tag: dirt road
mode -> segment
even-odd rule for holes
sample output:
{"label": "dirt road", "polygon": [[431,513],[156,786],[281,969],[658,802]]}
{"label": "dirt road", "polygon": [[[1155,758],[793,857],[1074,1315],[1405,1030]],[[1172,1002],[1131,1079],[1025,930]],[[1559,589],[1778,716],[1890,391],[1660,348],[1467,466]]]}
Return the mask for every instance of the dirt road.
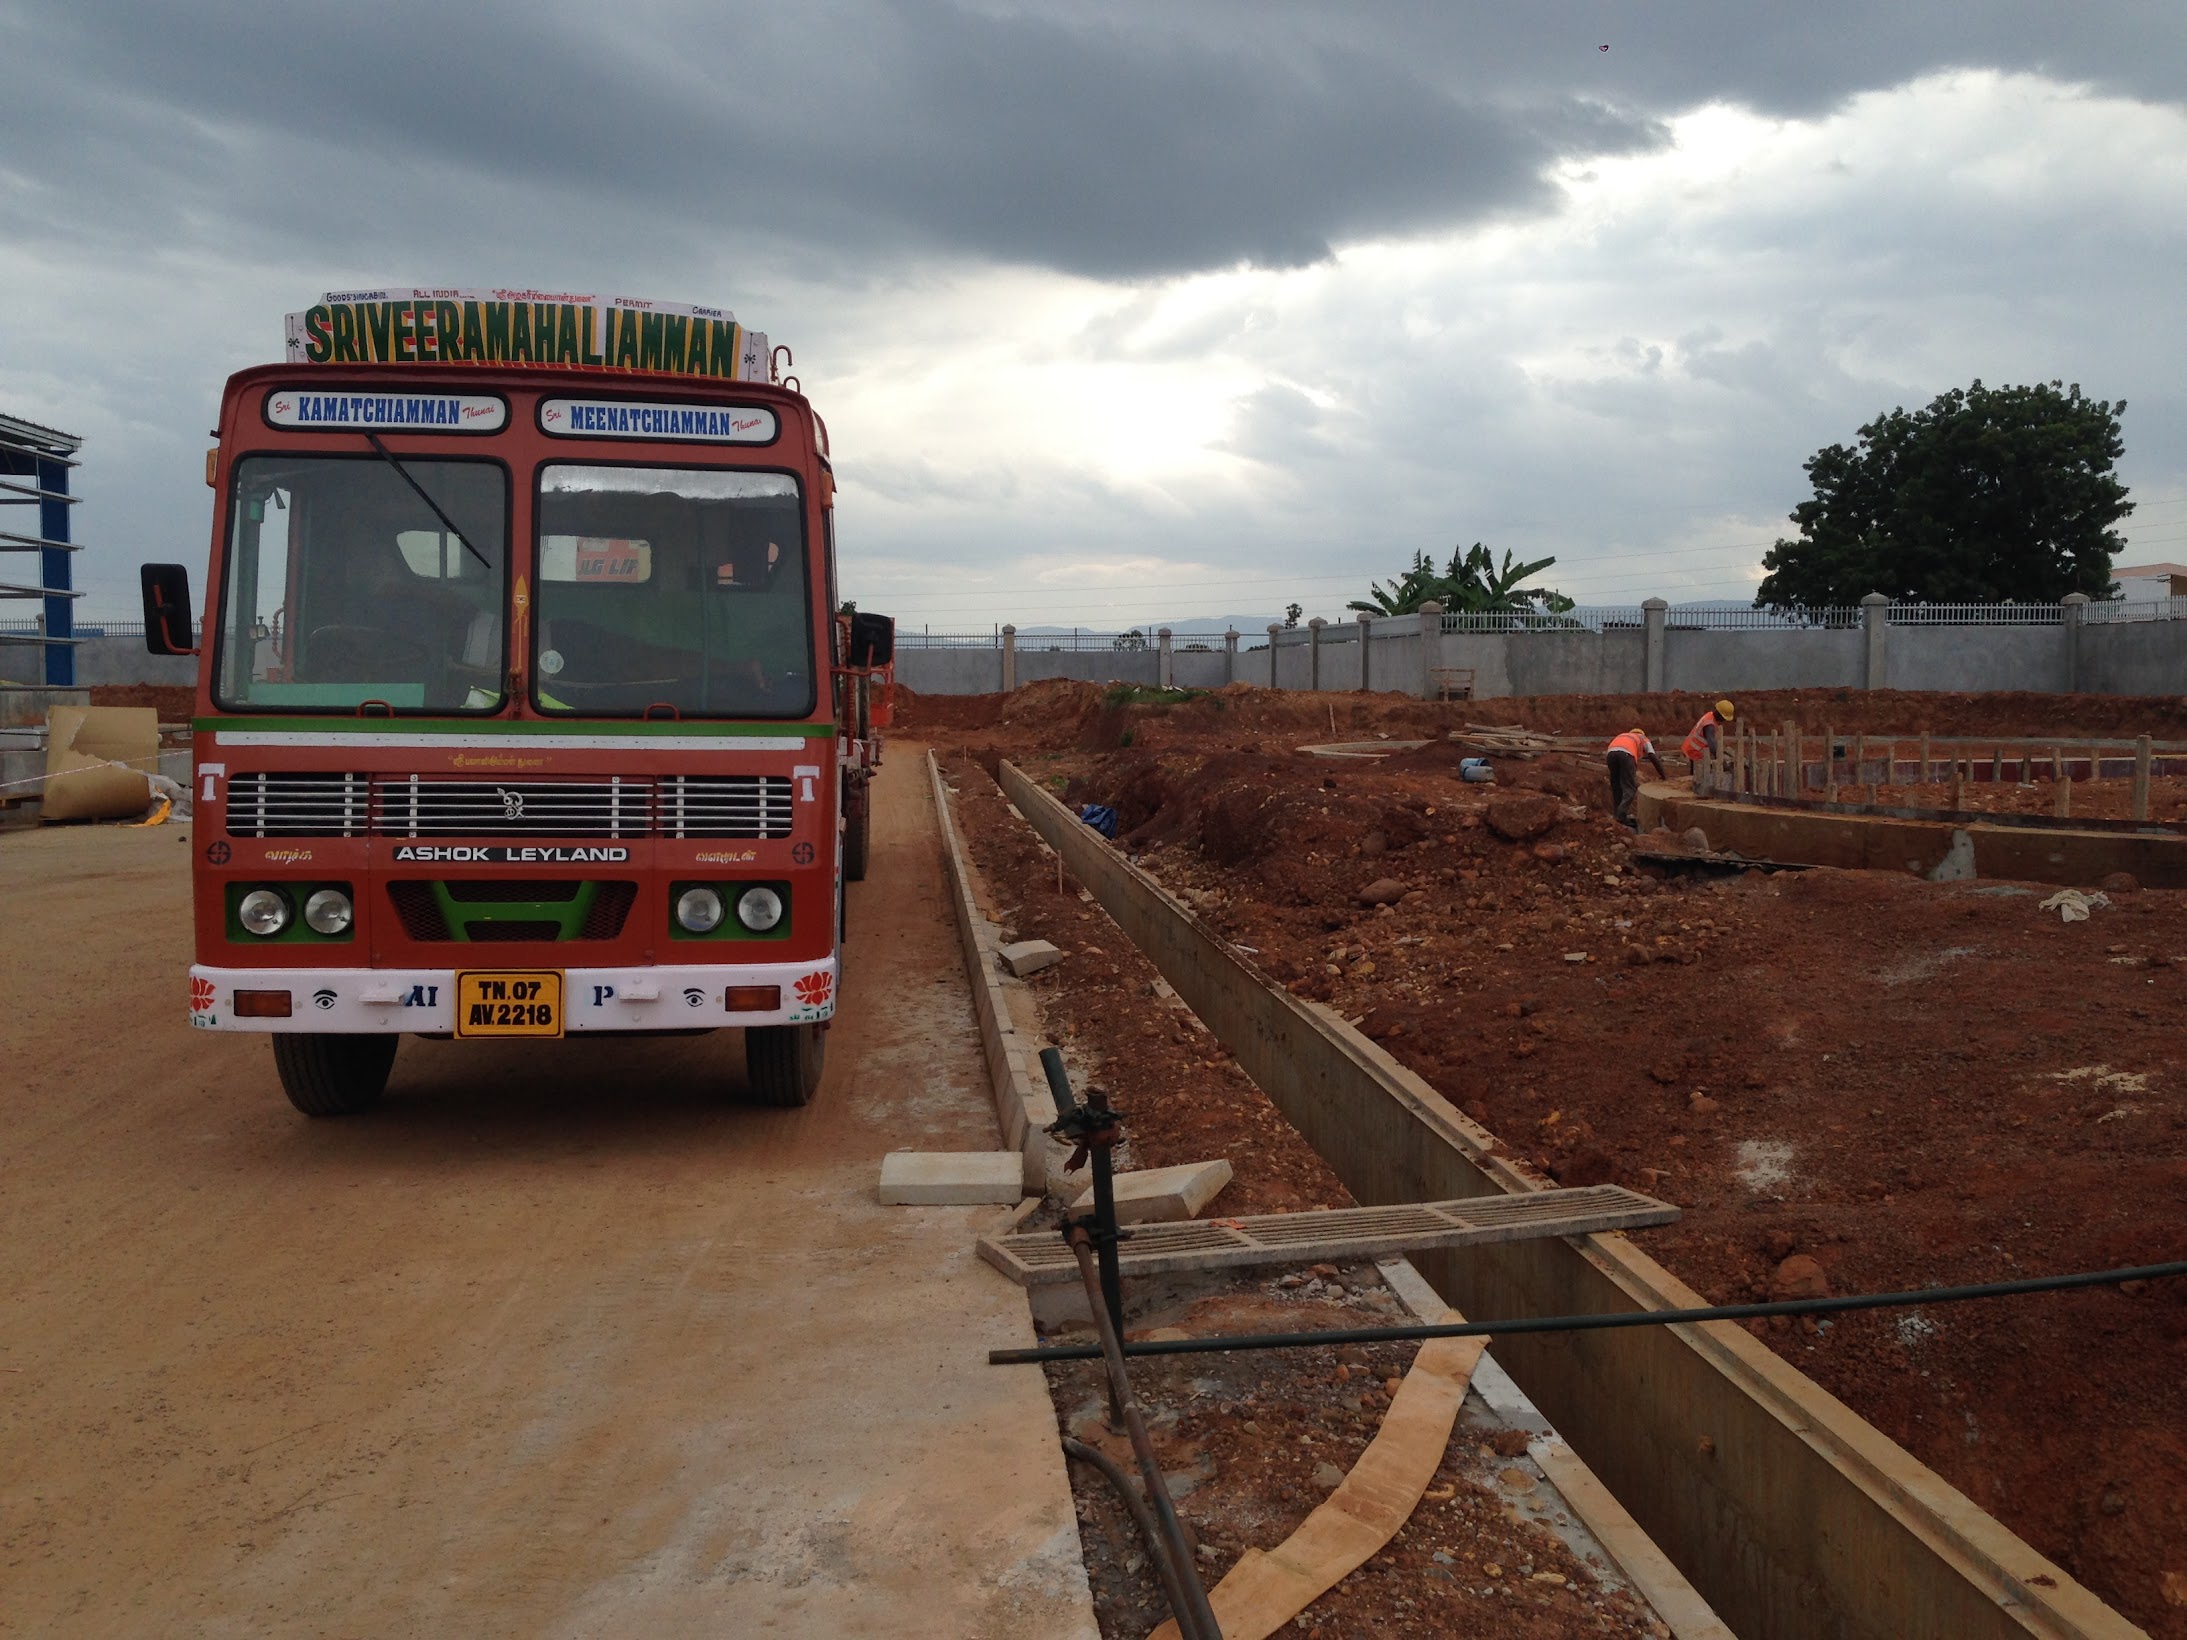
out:
{"label": "dirt road", "polygon": [[873,1206],[878,1160],[892,1147],[991,1149],[994,1129],[913,748],[883,775],[871,879],[853,891],[846,997],[816,1104],[787,1113],[742,1106],[736,1036],[541,1045],[404,1042],[386,1104],[366,1118],[312,1124],[282,1100],[264,1042],[186,1028],[188,850],[175,830],[56,829],[0,836],[0,975],[9,1017],[0,1101],[0,1633],[95,1635],[1091,1634],[1071,1507],[1039,1379],[983,1366],[987,1347],[1030,1339],[1021,1298],[971,1258],[976,1211]]}

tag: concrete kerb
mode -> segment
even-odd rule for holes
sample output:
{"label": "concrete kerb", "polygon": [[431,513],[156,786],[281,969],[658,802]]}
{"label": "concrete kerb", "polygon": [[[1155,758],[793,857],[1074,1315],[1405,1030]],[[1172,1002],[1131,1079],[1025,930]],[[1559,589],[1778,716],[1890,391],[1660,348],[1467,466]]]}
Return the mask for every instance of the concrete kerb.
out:
{"label": "concrete kerb", "polygon": [[[1495,1353],[1532,1400],[1734,1631],[1804,1640],[1986,1640],[2018,1635],[2128,1637],[2140,1632],[1885,1436],[1736,1326],[1719,1323],[1498,1340]],[[1007,762],[1000,768],[1003,790],[1363,1204],[1432,1200],[1540,1188],[1492,1153],[1492,1137],[1339,1017],[1290,996]],[[1429,1255],[1413,1261],[1458,1310],[1481,1318],[1697,1306],[1702,1298],[1616,1233]]]}
{"label": "concrete kerb", "polygon": [[[1051,1175],[1059,1179],[1067,1152],[1043,1131],[1058,1115],[1037,1061],[1040,1045],[1018,1030],[1017,1017],[1033,1015],[1028,987],[998,967],[999,931],[981,912],[974,886],[976,875],[956,833],[946,785],[932,751],[928,752],[928,766],[949,889],[1005,1147],[1020,1153],[1024,1192],[1035,1198],[1049,1193]],[[1012,992],[1025,993],[1017,1010],[1012,1007]]]}

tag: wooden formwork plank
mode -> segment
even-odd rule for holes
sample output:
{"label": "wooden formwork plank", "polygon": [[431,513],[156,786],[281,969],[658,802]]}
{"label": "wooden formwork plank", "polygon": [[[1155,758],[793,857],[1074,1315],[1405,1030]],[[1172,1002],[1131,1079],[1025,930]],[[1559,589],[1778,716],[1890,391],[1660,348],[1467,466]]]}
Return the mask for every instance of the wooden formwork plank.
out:
{"label": "wooden formwork plank", "polygon": [[[1364,1258],[1666,1224],[1680,1217],[1676,1207],[1619,1186],[1601,1185],[1550,1190],[1508,1198],[1475,1198],[1140,1225],[1132,1227],[1118,1251],[1123,1274],[1140,1275]],[[977,1246],[982,1258],[1023,1286],[1078,1281],[1076,1257],[1058,1233],[1046,1231],[982,1237]]]}

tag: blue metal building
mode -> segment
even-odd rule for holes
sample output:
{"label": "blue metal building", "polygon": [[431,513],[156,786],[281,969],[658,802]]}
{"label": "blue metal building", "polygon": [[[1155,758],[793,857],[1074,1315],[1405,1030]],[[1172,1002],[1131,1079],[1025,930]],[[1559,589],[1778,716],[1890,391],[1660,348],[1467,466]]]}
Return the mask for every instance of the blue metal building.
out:
{"label": "blue metal building", "polygon": [[40,646],[42,657],[38,678],[23,680],[70,688],[75,682],[73,603],[81,594],[73,588],[72,554],[78,549],[72,538],[69,510],[80,498],[69,494],[69,474],[83,440],[79,437],[0,412],[0,507],[37,512],[0,511],[0,554],[35,554],[36,576],[12,570],[17,558],[0,559],[0,600],[39,600],[42,619],[27,631],[18,623],[0,623],[0,644]]}

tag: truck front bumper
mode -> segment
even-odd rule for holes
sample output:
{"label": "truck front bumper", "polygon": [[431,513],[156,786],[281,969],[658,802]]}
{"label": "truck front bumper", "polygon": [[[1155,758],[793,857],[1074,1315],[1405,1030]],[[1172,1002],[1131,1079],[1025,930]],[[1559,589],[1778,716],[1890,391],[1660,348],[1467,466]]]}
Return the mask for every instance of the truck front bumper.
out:
{"label": "truck front bumper", "polygon": [[[568,1034],[812,1023],[832,1018],[839,986],[838,960],[831,956],[816,963],[563,968],[563,1031]],[[249,969],[193,965],[190,971],[191,1024],[199,1029],[258,1032],[376,1033],[452,1033],[456,1027],[456,972],[453,968],[351,969]],[[287,992],[288,1015],[237,1017],[236,991]],[[778,986],[781,1006],[770,1010],[731,1010],[724,1000],[728,987]],[[479,963],[461,971],[490,972],[492,964]]]}

